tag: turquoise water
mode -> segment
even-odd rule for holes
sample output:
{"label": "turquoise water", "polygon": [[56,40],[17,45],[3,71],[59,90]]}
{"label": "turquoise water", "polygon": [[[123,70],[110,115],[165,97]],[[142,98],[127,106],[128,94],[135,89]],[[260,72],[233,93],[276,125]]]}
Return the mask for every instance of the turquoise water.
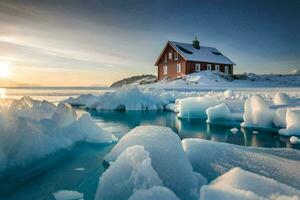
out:
{"label": "turquoise water", "polygon": [[[62,151],[38,162],[22,170],[20,174],[18,170],[0,181],[0,199],[11,200],[19,200],[23,199],[38,200],[54,200],[53,193],[59,190],[75,190],[84,193],[84,200],[93,200],[98,184],[99,178],[104,171],[106,166],[103,163],[103,158],[111,149],[116,144],[103,145],[78,144],[71,149]],[[211,126],[206,124],[204,120],[192,120],[190,121],[177,119],[175,113],[169,112],[112,112],[104,112],[90,111],[91,115],[98,124],[105,129],[121,137],[127,133],[130,129],[140,125],[158,125],[170,127],[182,138],[199,138],[216,141],[248,146],[267,147],[276,147],[299,148],[299,146],[292,146],[287,139],[279,136],[275,133],[271,132],[259,132],[255,134],[250,130],[240,130],[235,134],[229,130],[235,126]],[[84,112],[79,110],[78,112]]]}

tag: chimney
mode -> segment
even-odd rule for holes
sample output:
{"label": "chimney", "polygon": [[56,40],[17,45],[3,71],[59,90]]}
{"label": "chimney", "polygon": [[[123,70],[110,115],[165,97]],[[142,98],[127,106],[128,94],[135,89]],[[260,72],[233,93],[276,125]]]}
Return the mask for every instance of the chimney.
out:
{"label": "chimney", "polygon": [[200,49],[200,44],[198,40],[197,41],[197,37],[196,36],[193,42],[193,47],[197,49]]}

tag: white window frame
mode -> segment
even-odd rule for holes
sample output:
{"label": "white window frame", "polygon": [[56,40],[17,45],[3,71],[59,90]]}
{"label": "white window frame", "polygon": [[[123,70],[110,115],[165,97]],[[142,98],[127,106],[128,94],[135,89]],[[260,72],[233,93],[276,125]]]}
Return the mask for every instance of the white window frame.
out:
{"label": "white window frame", "polygon": [[176,66],[176,69],[177,73],[181,73],[181,64],[179,62]]}
{"label": "white window frame", "polygon": [[195,71],[197,72],[201,71],[201,64],[197,63],[195,66]]}
{"label": "white window frame", "polygon": [[174,60],[178,60],[178,52],[174,52]]}
{"label": "white window frame", "polygon": [[220,65],[215,65],[215,71],[219,71],[220,69]]}
{"label": "white window frame", "polygon": [[167,75],[168,73],[168,67],[169,66],[165,65],[163,67],[163,75]]}
{"label": "white window frame", "polygon": [[229,74],[229,66],[225,66],[224,69],[225,74]]}
{"label": "white window frame", "polygon": [[169,55],[168,57],[171,61],[173,56],[172,57],[172,52],[173,51],[169,52]]}
{"label": "white window frame", "polygon": [[207,64],[207,70],[210,71],[212,70],[212,65],[211,64]]}

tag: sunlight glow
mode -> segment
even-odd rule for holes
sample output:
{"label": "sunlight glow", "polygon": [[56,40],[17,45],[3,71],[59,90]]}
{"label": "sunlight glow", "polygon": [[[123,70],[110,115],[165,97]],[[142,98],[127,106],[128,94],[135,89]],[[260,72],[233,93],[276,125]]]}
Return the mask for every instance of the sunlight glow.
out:
{"label": "sunlight glow", "polygon": [[6,89],[4,88],[0,88],[0,100],[2,98],[6,98]]}
{"label": "sunlight glow", "polygon": [[11,70],[10,63],[8,62],[1,62],[0,60],[0,79],[1,77],[4,78],[9,77],[11,74]]}

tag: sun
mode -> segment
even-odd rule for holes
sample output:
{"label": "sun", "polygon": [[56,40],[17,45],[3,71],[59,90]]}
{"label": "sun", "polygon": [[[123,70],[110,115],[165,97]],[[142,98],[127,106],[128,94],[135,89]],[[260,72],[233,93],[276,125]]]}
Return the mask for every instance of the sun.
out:
{"label": "sun", "polygon": [[6,78],[10,76],[11,74],[11,70],[10,63],[8,62],[0,62],[0,78]]}

